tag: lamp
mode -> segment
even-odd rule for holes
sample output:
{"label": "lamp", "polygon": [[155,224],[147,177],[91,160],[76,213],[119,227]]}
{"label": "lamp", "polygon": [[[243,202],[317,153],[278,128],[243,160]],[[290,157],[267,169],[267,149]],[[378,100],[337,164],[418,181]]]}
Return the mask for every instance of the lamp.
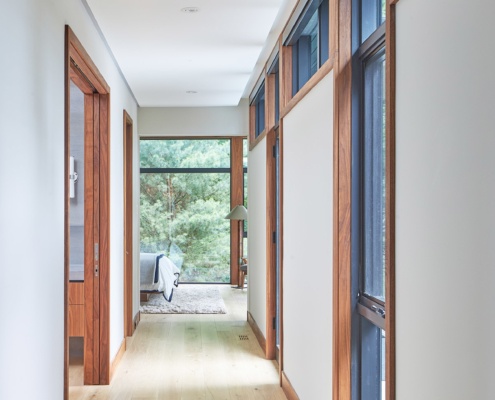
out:
{"label": "lamp", "polygon": [[242,205],[236,205],[225,218],[227,219],[236,220],[242,221],[247,219],[247,209]]}
{"label": "lamp", "polygon": [[[236,205],[225,218],[232,220],[238,220],[239,222],[239,267],[242,263],[243,249],[243,221],[247,219],[247,209],[242,205]],[[244,286],[244,282],[241,282],[241,274],[239,274],[239,278],[238,287],[243,288]]]}

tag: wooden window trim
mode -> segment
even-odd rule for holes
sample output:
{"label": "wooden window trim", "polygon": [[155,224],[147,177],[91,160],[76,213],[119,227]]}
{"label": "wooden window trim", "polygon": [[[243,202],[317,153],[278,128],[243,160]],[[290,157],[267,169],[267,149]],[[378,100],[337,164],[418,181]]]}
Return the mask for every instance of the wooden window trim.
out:
{"label": "wooden window trim", "polygon": [[396,5],[398,0],[393,0],[387,4],[386,17],[386,88],[386,113],[388,117],[386,121],[386,147],[388,151],[386,158],[386,213],[387,217],[386,222],[386,273],[385,290],[387,294],[387,312],[385,320],[386,330],[386,400],[396,400],[396,331],[395,326],[396,302],[395,279],[395,194],[396,176],[395,172],[396,158],[396,127],[395,123],[396,113],[395,105],[396,95]]}
{"label": "wooden window trim", "polygon": [[[243,158],[243,143],[244,137],[232,137],[231,142],[231,197],[230,201],[231,209],[240,204],[244,205],[244,195],[243,191],[244,187],[243,183],[244,179]],[[239,261],[241,257],[239,239],[241,234],[239,221],[235,220],[231,220],[230,223],[230,237],[231,249],[230,262],[231,284],[234,285],[239,285]]]}
{"label": "wooden window trim", "polygon": [[[351,231],[351,105],[352,101],[351,88],[352,77],[351,24],[351,3],[345,0],[332,0],[330,7],[334,14],[329,25],[333,26],[331,37],[331,47],[336,50],[329,53],[335,55],[334,82],[335,86],[334,111],[334,266],[333,287],[334,291],[333,344],[333,398],[350,400],[352,395],[351,388],[351,307],[350,299],[351,287]],[[395,5],[398,0],[388,0],[387,4],[386,31],[386,110],[387,114],[386,129],[386,145],[387,149],[386,164],[386,272],[387,313],[385,319],[386,337],[386,400],[396,400],[395,381],[395,213],[395,50]]]}
{"label": "wooden window trim", "polygon": [[275,74],[267,74],[265,84],[266,91],[265,96],[265,115],[266,127],[265,129],[269,131],[273,129],[275,124]]}
{"label": "wooden window trim", "polygon": [[[332,55],[316,72],[303,86],[294,96],[289,99],[285,99],[287,102],[285,106],[281,109],[280,117],[283,118],[310,92],[319,82],[333,70],[334,66],[334,59]],[[288,91],[289,86],[292,87],[292,76],[291,72],[289,72],[284,78],[284,80],[290,80],[290,86],[289,82],[285,82],[285,94],[289,93],[289,96],[292,90]],[[292,71],[290,67],[287,71]]]}
{"label": "wooden window trim", "polygon": [[[249,97],[250,106],[249,107],[249,150],[251,150],[260,142],[264,139],[267,133],[268,119],[267,107],[268,102],[267,95],[267,77],[264,71],[259,77],[256,84],[253,89]],[[264,129],[256,137],[256,107],[255,100],[258,93],[262,85],[264,85],[265,105],[265,120]]]}
{"label": "wooden window trim", "polygon": [[292,30],[295,24],[306,7],[307,1],[302,1],[295,7],[291,16],[285,27],[279,43],[280,64],[280,119],[284,118],[324,77],[334,69],[336,57],[335,55],[336,51],[335,33],[337,25],[340,22],[334,17],[337,10],[336,5],[337,0],[329,0],[329,58],[301,88],[293,97],[292,94],[292,46],[285,46],[284,44],[288,37],[289,32]]}

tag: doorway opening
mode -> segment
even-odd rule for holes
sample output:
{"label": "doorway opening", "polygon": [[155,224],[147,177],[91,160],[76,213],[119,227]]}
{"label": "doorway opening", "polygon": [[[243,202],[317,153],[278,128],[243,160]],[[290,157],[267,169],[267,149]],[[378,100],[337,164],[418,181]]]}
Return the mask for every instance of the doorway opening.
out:
{"label": "doorway opening", "polygon": [[[231,242],[239,242],[239,232],[231,233],[231,225],[226,217],[231,208],[233,193],[239,194],[240,204],[244,204],[243,179],[248,167],[243,165],[243,147],[242,138],[202,138],[198,139],[140,139],[140,177],[141,253],[161,253],[172,261],[180,270],[180,283],[236,283],[238,272],[232,273],[231,253],[239,248],[231,249]],[[239,149],[234,149],[234,139],[238,145]],[[235,260],[240,258],[236,253]],[[234,175],[241,177],[234,179]]]}
{"label": "doorway opening", "polygon": [[109,147],[109,87],[71,29],[66,25],[65,106],[65,289],[65,338],[64,399],[69,398],[69,362],[71,354],[76,355],[75,359],[83,362],[80,374],[84,385],[108,384],[110,379],[109,335]]}
{"label": "doorway opening", "polygon": [[279,131],[279,127],[277,126],[269,131],[266,138],[267,142],[266,159],[267,189],[267,304],[266,306],[267,314],[266,357],[269,359],[276,359],[279,364],[279,368],[281,368],[282,348],[282,185],[281,152],[281,143]]}
{"label": "doorway opening", "polygon": [[124,132],[124,153],[123,157],[124,181],[124,337],[132,336],[137,323],[137,317],[133,318],[133,223],[133,121],[129,114],[124,110],[123,120]]}

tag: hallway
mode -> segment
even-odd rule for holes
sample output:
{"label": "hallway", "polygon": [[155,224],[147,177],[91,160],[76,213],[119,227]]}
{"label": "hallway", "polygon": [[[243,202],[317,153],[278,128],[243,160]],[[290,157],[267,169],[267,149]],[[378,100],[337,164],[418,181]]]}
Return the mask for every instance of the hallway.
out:
{"label": "hallway", "polygon": [[208,399],[212,400],[249,399],[281,400],[286,398],[278,383],[278,366],[272,361],[264,359],[262,351],[246,319],[247,291],[234,289],[227,285],[218,285],[227,309],[227,314],[195,315],[177,315],[171,314],[141,315],[141,321],[133,337],[127,340],[127,350],[117,368],[109,386],[70,386],[70,400],[96,399],[101,400],[113,399],[118,400],[177,400]]}

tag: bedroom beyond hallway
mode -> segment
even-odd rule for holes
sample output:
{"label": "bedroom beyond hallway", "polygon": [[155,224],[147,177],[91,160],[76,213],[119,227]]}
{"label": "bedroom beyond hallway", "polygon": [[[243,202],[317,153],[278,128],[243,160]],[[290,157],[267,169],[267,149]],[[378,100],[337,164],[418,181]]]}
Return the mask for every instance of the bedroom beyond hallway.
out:
{"label": "bedroom beyond hallway", "polygon": [[142,314],[140,323],[133,337],[128,339],[126,351],[109,386],[75,386],[70,389],[70,400],[94,399],[103,400],[109,399],[128,400],[137,398],[150,400],[221,399],[256,398],[282,400],[286,398],[279,384],[278,368],[274,361],[266,360],[253,332],[246,320],[247,308],[247,290],[239,290],[227,285],[210,285],[218,288],[224,301],[227,313],[223,314]]}

